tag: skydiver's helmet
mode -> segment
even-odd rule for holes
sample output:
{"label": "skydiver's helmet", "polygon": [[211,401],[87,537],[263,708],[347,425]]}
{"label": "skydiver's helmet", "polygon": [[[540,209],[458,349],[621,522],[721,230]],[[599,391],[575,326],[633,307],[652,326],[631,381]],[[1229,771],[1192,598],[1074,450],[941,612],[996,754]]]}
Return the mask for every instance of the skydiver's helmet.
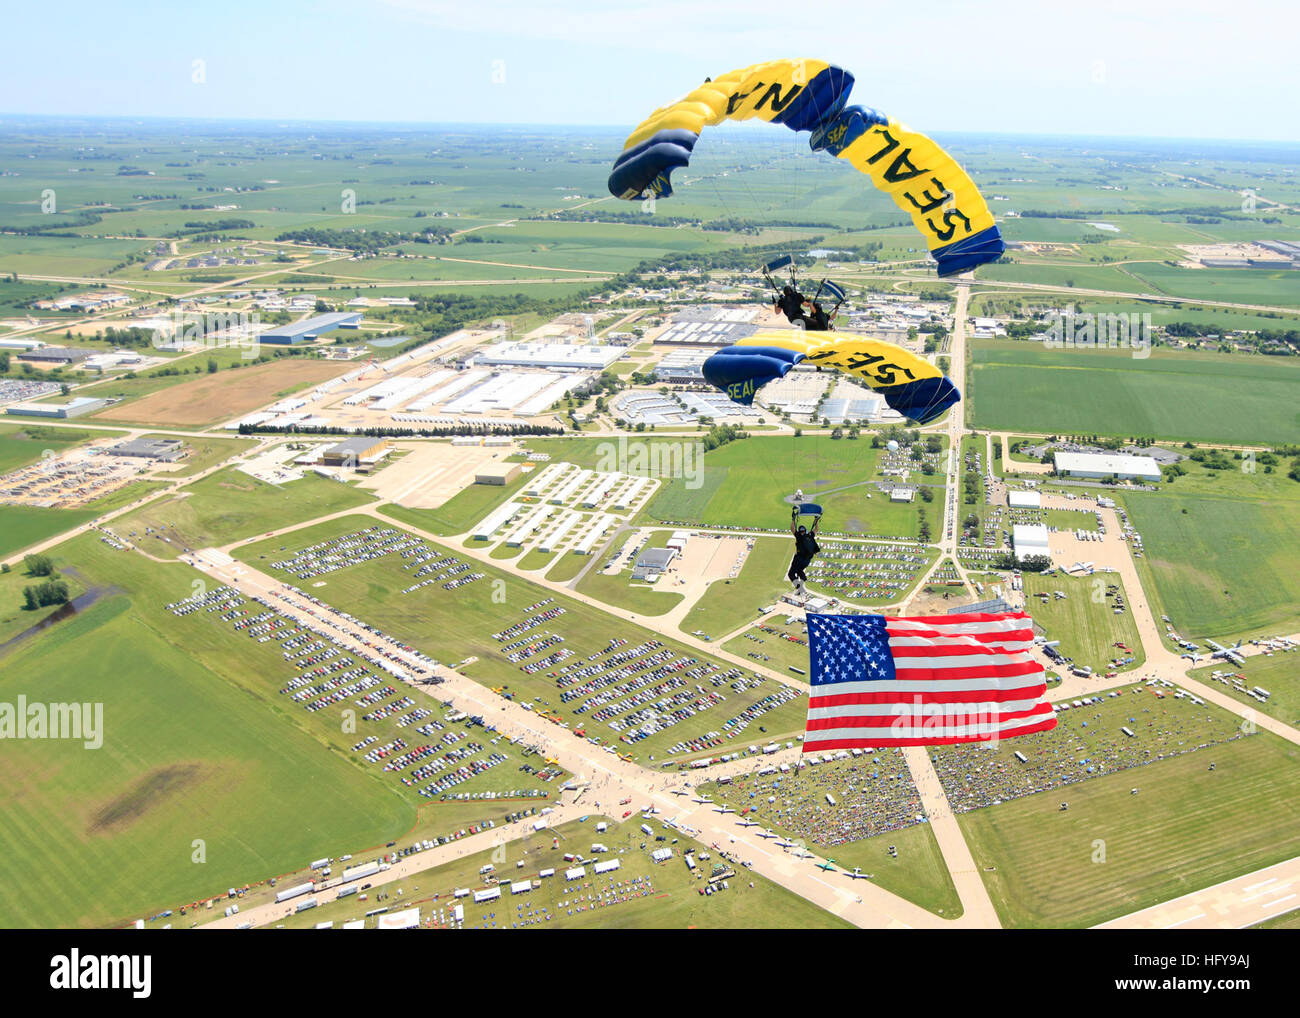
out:
{"label": "skydiver's helmet", "polygon": [[791,285],[788,284],[783,287],[782,294],[786,297],[792,297],[796,295],[795,288]]}
{"label": "skydiver's helmet", "polygon": [[806,535],[807,531],[806,526],[800,525],[797,532],[801,535]]}

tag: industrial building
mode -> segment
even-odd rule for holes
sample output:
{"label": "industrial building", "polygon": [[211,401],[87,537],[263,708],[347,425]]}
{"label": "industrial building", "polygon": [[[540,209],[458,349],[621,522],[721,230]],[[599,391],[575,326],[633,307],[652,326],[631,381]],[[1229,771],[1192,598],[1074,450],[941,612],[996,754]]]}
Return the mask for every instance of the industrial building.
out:
{"label": "industrial building", "polygon": [[340,312],[320,315],[289,325],[275,327],[258,335],[258,342],[279,345],[292,345],[316,340],[321,336],[336,329],[342,328],[357,329],[362,321],[362,314],[354,312]]}
{"label": "industrial building", "polygon": [[174,462],[181,458],[185,448],[182,440],[173,438],[154,439],[148,438],[139,438],[111,447],[110,451],[113,455],[148,459],[163,462]]}
{"label": "industrial building", "polygon": [[349,467],[353,469],[367,469],[386,456],[389,445],[389,438],[355,437],[341,442],[324,450],[321,455],[321,460],[324,465]]}
{"label": "industrial building", "polygon": [[1049,532],[1045,525],[1018,525],[1013,525],[1012,538],[1014,553],[1018,562],[1032,556],[1045,556],[1050,558]]}
{"label": "industrial building", "polygon": [[1162,477],[1158,463],[1151,457],[1111,453],[1078,453],[1054,452],[1055,471],[1062,476],[1099,479],[1114,477],[1134,480],[1159,481]]}
{"label": "industrial building", "polygon": [[76,397],[63,404],[44,403],[38,404],[18,404],[8,407],[6,411],[9,415],[60,418],[72,418],[96,411],[107,405],[107,400],[88,397]]}
{"label": "industrial building", "polygon": [[624,355],[624,348],[599,344],[586,344],[506,342],[494,345],[474,354],[470,361],[475,365],[492,365],[591,370],[602,371]]}
{"label": "industrial building", "polygon": [[[655,344],[682,344],[714,347],[731,346],[740,339],[755,333],[759,328],[753,323],[756,316],[765,310],[751,307],[741,308],[719,307],[688,307],[678,312],[669,326],[654,338]],[[779,327],[784,320],[773,317],[771,323],[773,327]]]}
{"label": "industrial building", "polygon": [[1034,491],[1026,491],[1008,490],[1007,495],[1007,503],[1010,508],[1037,509],[1042,507],[1042,498],[1041,493]]}
{"label": "industrial building", "polygon": [[518,477],[521,471],[521,463],[502,463],[500,464],[488,464],[477,469],[475,475],[475,484],[504,486]]}
{"label": "industrial building", "polygon": [[47,363],[70,364],[82,362],[92,354],[89,350],[50,346],[43,346],[38,348],[27,350],[17,355],[19,361]]}
{"label": "industrial building", "polygon": [[702,368],[704,362],[712,352],[707,350],[680,349],[672,351],[665,355],[654,369],[654,374],[656,381],[670,384],[705,385]]}
{"label": "industrial building", "polygon": [[648,583],[653,583],[665,572],[678,553],[676,549],[663,548],[647,550],[638,557],[632,572],[632,579]]}

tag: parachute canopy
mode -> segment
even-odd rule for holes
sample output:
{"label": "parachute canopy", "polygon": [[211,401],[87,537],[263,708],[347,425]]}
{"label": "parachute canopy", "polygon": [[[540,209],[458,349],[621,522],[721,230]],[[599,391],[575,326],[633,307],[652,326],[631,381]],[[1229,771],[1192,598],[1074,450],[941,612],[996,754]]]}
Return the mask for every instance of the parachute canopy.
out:
{"label": "parachute canopy", "polygon": [[704,378],[735,402],[750,406],[759,387],[786,375],[795,364],[805,360],[845,372],[881,394],[891,409],[922,426],[938,419],[960,400],[960,391],[934,365],[901,347],[879,340],[832,332],[809,333],[797,329],[761,331],[713,354],[703,364]]}
{"label": "parachute canopy", "polygon": [[796,508],[799,516],[819,516],[823,515],[823,509],[821,505],[809,502],[801,502],[796,504]]}
{"label": "parachute canopy", "polygon": [[610,193],[627,200],[671,196],[671,171],[688,163],[702,129],[729,120],[760,119],[795,131],[811,131],[810,147],[846,160],[894,199],[924,237],[943,277],[998,259],[1006,249],[989,208],[966,172],[932,140],[873,108],[846,105],[854,80],[852,73],[819,60],[787,58],[753,65],[705,82],[678,101],[657,109],[629,136],[608,180]]}

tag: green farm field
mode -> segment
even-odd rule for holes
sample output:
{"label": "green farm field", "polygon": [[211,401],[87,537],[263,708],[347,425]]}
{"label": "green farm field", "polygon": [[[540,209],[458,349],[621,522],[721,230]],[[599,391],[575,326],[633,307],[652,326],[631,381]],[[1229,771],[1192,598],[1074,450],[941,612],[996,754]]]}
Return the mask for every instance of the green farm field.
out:
{"label": "green farm field", "polygon": [[1216,483],[1224,486],[1223,494],[1203,494],[1176,486],[1160,493],[1126,492],[1123,497],[1132,524],[1142,536],[1144,555],[1135,562],[1155,613],[1168,615],[1184,638],[1236,639],[1245,636],[1295,632],[1300,614],[1300,554],[1292,537],[1300,526],[1300,492],[1275,499],[1234,497],[1233,484],[1244,490],[1267,483],[1296,486],[1280,475],[1256,475],[1257,481],[1240,474]]}
{"label": "green farm field", "polygon": [[[1300,814],[1276,808],[1300,776],[1300,748],[1266,733],[1077,784],[1067,791],[1043,792],[958,816],[959,823],[1005,927],[1014,928],[1089,927],[1290,858],[1300,851]],[[1061,799],[1069,799],[1069,810],[1059,811]],[[1217,764],[1213,774],[1207,773],[1208,760]]]}
{"label": "green farm field", "polygon": [[[0,901],[0,924],[20,927],[121,925],[153,908],[224,892],[224,888],[292,868],[340,843],[370,844],[411,828],[415,808],[268,702],[268,680],[255,678],[277,656],[201,613],[180,620],[164,610],[163,603],[190,595],[197,574],[110,549],[88,534],[60,547],[55,563],[106,594],[91,607],[4,654],[0,691],[9,703],[20,694],[46,702],[103,703],[103,746],[87,750],[81,743],[49,739],[15,743],[6,750],[0,828],[6,846],[0,876],[7,891]],[[87,874],[94,874],[94,895],[85,894]],[[200,841],[207,861],[195,864]]]}
{"label": "green farm field", "polygon": [[1244,444],[1300,442],[1300,417],[1296,411],[1296,395],[1300,390],[1300,364],[1286,358],[1154,350],[1148,358],[1135,358],[1126,350],[1050,350],[1029,342],[979,340],[974,343],[969,375],[969,421],[977,428],[1041,433],[1136,435]]}

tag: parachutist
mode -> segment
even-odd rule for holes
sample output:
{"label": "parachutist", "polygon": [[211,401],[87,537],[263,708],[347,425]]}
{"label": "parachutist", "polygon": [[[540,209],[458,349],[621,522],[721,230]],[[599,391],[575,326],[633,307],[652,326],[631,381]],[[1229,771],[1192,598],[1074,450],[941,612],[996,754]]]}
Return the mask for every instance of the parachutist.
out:
{"label": "parachutist", "polygon": [[775,314],[784,314],[791,323],[797,325],[802,322],[807,329],[807,320],[804,314],[803,307],[807,300],[793,285],[787,284],[783,288],[780,294],[774,299],[773,310]]}
{"label": "parachutist", "polygon": [[787,577],[795,586],[796,593],[802,596],[806,595],[806,579],[805,570],[820,549],[815,537],[821,516],[815,517],[811,528],[798,524],[799,510],[797,507],[792,511],[791,532],[795,539],[796,548]]}

